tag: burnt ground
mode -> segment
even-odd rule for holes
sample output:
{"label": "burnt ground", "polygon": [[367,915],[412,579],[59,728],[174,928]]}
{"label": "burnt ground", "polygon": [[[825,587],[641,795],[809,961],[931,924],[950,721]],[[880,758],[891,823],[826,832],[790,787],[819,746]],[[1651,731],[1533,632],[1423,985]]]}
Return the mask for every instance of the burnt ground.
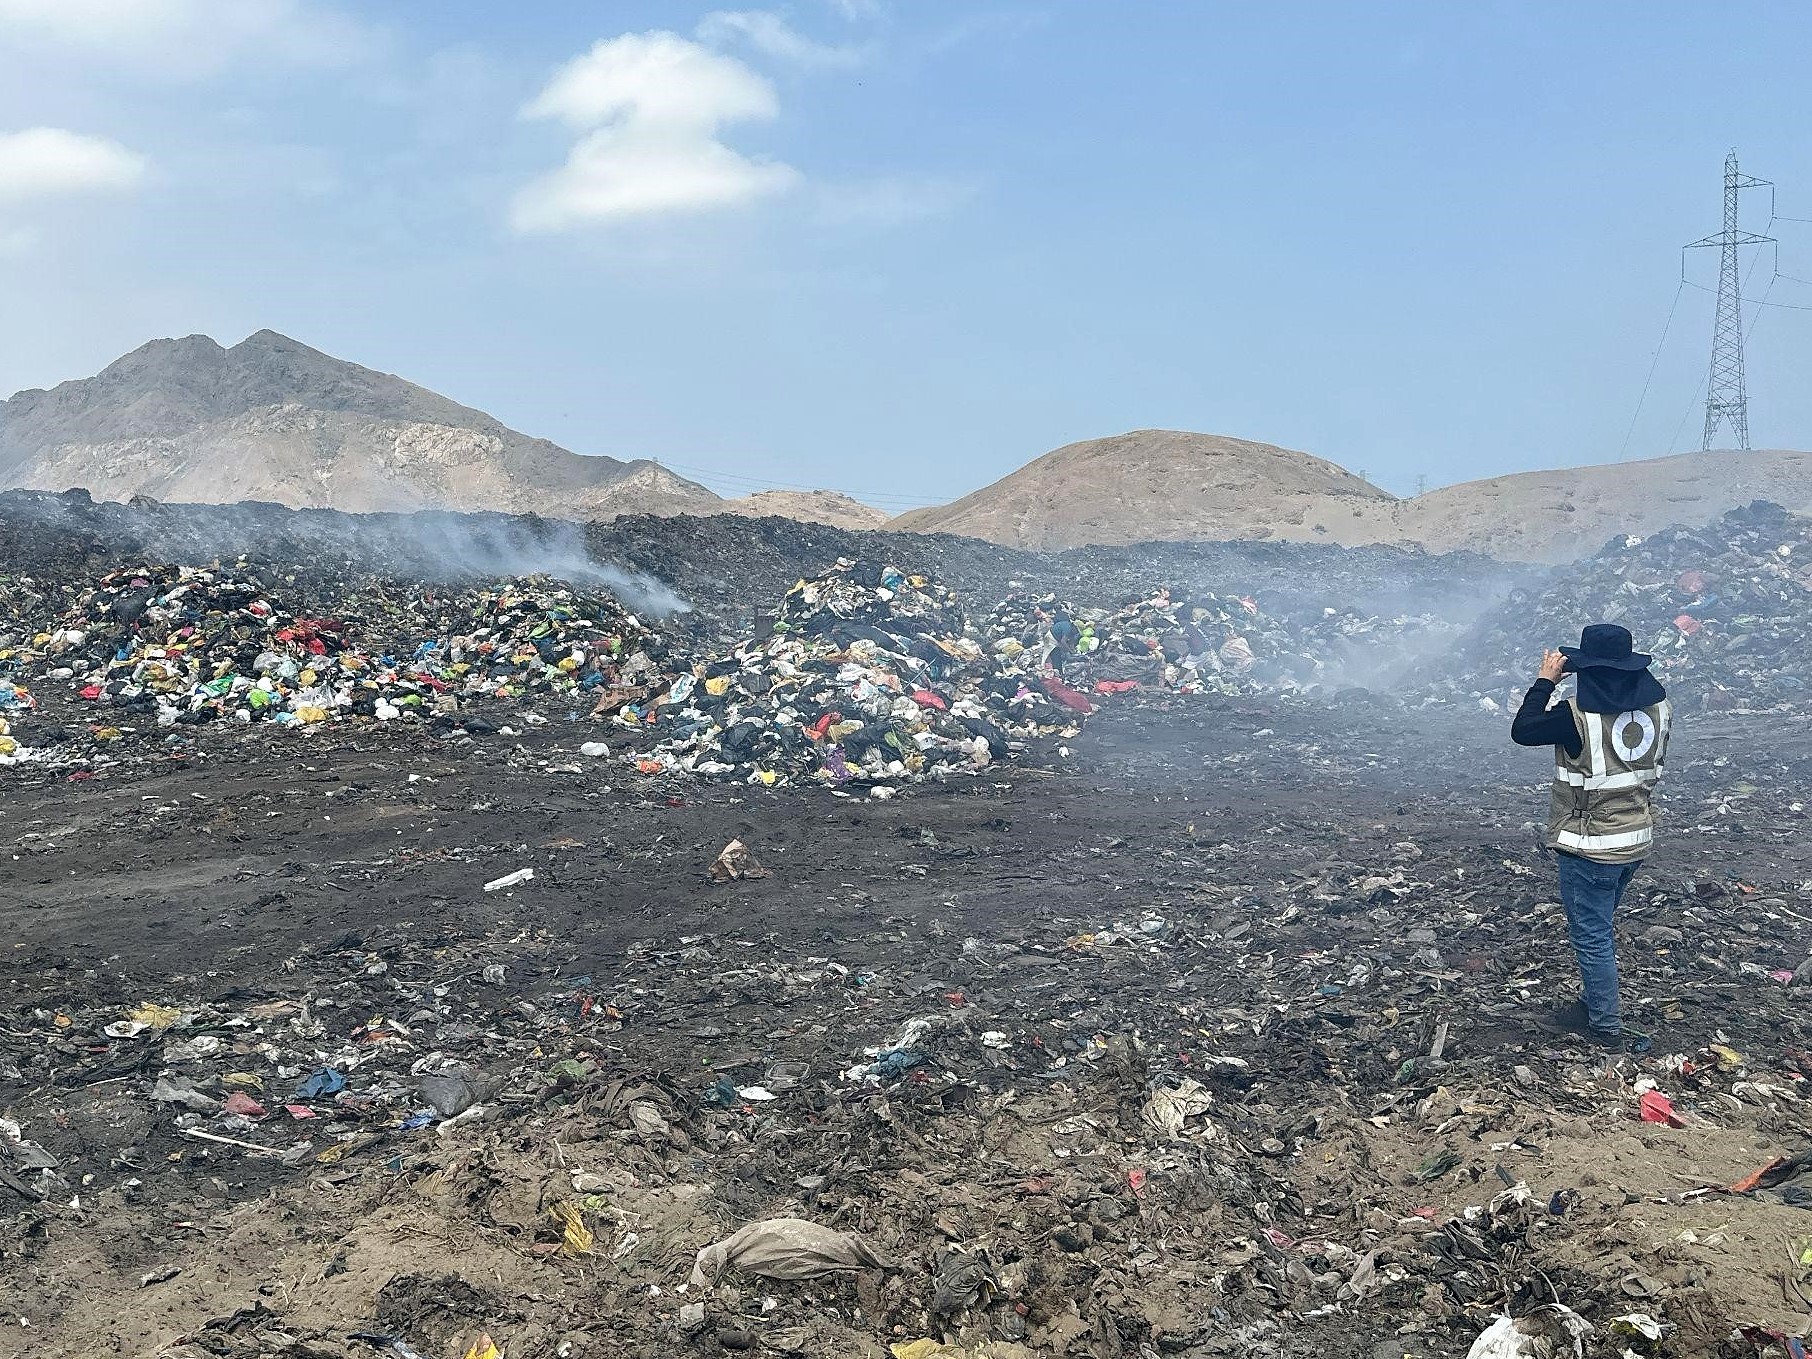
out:
{"label": "burnt ground", "polygon": [[[967,1355],[1459,1355],[1497,1311],[1561,1301],[1598,1325],[1587,1353],[1619,1353],[1611,1319],[1643,1312],[1671,1327],[1664,1354],[1717,1354],[1736,1325],[1799,1326],[1797,1249],[1812,1215],[1775,1195],[1706,1193],[1808,1142],[1799,1082],[1812,1059],[1802,991],[1781,981],[1812,952],[1812,855],[1801,807],[1812,732],[1788,718],[1704,719],[1678,733],[1666,793],[1667,835],[1623,913],[1626,1008],[1654,1051],[1607,1063],[1546,1023],[1573,976],[1551,872],[1537,848],[1545,759],[1503,746],[1501,720],[1355,698],[1341,708],[1200,698],[1100,714],[1053,773],[1018,767],[881,801],[643,777],[624,763],[581,758],[579,723],[480,741],[348,726],[292,733],[216,728],[193,747],[147,748],[107,769],[15,772],[0,812],[0,910],[9,923],[0,993],[0,1112],[48,1155],[0,1178],[0,1356],[466,1354],[482,1331],[517,1356],[874,1355],[927,1338]],[[891,1267],[798,1281],[731,1272],[713,1291],[685,1287],[696,1251],[748,1222],[797,1216],[860,1235]],[[400,1127],[435,1072],[463,1081],[478,1112],[439,1126]],[[715,885],[706,868],[730,838],[747,843],[771,876]],[[1151,1094],[1188,1077],[1207,1092],[1174,1129],[1153,1121]],[[1671,1095],[1682,1128],[1634,1121],[1638,1080]],[[146,1001],[184,1012],[172,1027],[107,1035]],[[320,1066],[347,1074],[340,1097],[294,1092]],[[202,1108],[152,1102],[159,1076],[187,1083]],[[898,1046],[918,1059],[864,1080],[848,1073]],[[225,1118],[209,1107],[234,1092],[261,1111]],[[487,895],[482,884],[526,866],[534,880]]]}

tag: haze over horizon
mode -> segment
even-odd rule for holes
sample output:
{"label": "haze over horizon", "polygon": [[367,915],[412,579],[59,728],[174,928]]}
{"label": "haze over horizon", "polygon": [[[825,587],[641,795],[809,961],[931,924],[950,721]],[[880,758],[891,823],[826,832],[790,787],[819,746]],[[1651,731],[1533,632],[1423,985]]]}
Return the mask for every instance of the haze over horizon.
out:
{"label": "haze over horizon", "polygon": [[[1640,420],[1630,421],[1678,285],[1679,245],[1717,229],[1722,158],[1734,144],[1746,171],[1776,181],[1781,278],[1760,258],[1749,355],[1752,441],[1757,448],[1812,445],[1812,316],[1812,199],[1812,155],[1797,143],[1812,97],[1789,69],[1812,35],[1812,14],[1789,6],[1754,6],[1713,42],[1703,14],[1643,9],[1407,4],[1297,15],[1060,3],[971,6],[818,0],[757,12],[669,4],[549,5],[516,15],[470,1],[395,3],[379,19],[319,0],[0,0],[0,276],[13,322],[0,335],[0,395],[87,376],[152,337],[206,333],[229,345],[266,326],[361,365],[398,374],[579,452],[653,458],[731,495],[768,483],[839,488],[893,509],[961,496],[1057,445],[1143,427],[1193,429],[1276,443],[1332,460],[1395,492],[1530,468],[1658,456],[1696,446],[1713,305],[1709,293],[1683,288]],[[1762,231],[1771,206],[1765,189],[1746,199],[1745,226]],[[1715,259],[1700,251],[1690,278],[1715,283]]]}

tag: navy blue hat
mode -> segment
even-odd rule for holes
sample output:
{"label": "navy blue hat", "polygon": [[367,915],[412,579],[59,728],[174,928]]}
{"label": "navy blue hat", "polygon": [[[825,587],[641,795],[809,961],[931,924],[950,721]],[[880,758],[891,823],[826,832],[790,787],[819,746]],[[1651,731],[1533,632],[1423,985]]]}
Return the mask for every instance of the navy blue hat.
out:
{"label": "navy blue hat", "polygon": [[1634,652],[1632,635],[1625,627],[1611,624],[1591,624],[1582,629],[1580,646],[1558,648],[1568,661],[1570,670],[1576,671],[1589,668],[1606,668],[1627,671],[1647,670],[1653,660],[1650,655]]}

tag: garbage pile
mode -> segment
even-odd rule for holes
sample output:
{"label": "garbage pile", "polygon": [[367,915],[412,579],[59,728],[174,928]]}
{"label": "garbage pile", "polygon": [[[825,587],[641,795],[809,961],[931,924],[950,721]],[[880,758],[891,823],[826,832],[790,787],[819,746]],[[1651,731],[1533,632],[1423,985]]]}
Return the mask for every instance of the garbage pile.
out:
{"label": "garbage pile", "polygon": [[1013,593],[992,612],[989,627],[997,653],[1035,670],[1047,667],[1097,695],[1111,695],[1145,689],[1187,694],[1251,695],[1396,681],[1407,657],[1432,653],[1458,635],[1462,626],[1429,613],[1380,618],[1354,608],[1307,607],[1291,614],[1265,608],[1256,597],[1163,587],[1136,597],[1114,609],[1084,608],[1050,594]]}
{"label": "garbage pile", "polygon": [[51,600],[42,592],[8,594],[0,665],[69,683],[80,698],[112,710],[111,721],[151,716],[160,728],[225,720],[307,726],[350,717],[380,720],[453,714],[472,701],[556,699],[570,704],[595,691],[635,684],[666,653],[659,637],[607,594],[581,591],[543,576],[446,591],[373,579],[314,586],[332,613],[316,615],[307,607],[308,592],[244,562],[204,568],[145,563],[109,573],[60,616],[46,613]]}
{"label": "garbage pile", "polygon": [[1462,650],[1463,685],[1498,698],[1521,693],[1535,672],[1543,646],[1575,642],[1582,624],[1597,621],[1623,624],[1633,633],[1637,649],[1653,654],[1657,672],[1683,707],[1715,710],[1763,710],[1803,707],[1812,700],[1812,521],[1769,502],[1757,502],[1703,527],[1675,527],[1641,538],[1619,537],[1595,557],[1560,570],[1540,591],[1516,591],[1478,626]]}
{"label": "garbage pile", "polygon": [[16,715],[28,711],[36,705],[30,690],[17,680],[0,678],[0,764],[10,763],[24,758],[24,749],[14,736],[8,714]]}
{"label": "garbage pile", "polygon": [[602,590],[584,591],[542,574],[509,579],[444,595],[432,589],[418,590],[411,601],[410,622],[417,640],[405,670],[462,699],[575,698],[592,695],[609,711],[612,698],[620,705],[634,699],[659,677],[669,652],[662,636]]}
{"label": "garbage pile", "polygon": [[[152,716],[160,727],[208,722],[228,716],[240,721],[269,720],[282,724],[321,722],[353,702],[352,687],[368,677],[369,661],[354,643],[355,625],[344,619],[297,616],[245,564],[207,569],[142,564],[106,574],[45,641],[44,655],[58,664],[57,675],[72,674],[80,697],[130,717]],[[401,710],[389,705],[389,717]]]}
{"label": "garbage pile", "polygon": [[774,786],[794,783],[863,784],[883,796],[897,784],[975,772],[1013,755],[1040,737],[1072,731],[1089,704],[1065,686],[1041,680],[973,635],[952,592],[935,582],[886,565],[842,559],[824,575],[798,582],[783,600],[769,635],[748,640],[727,655],[701,662],[678,676],[647,712],[629,709],[619,721],[654,724],[664,738],[638,761],[646,773],[674,769]]}
{"label": "garbage pile", "polygon": [[1258,604],[1248,597],[1223,601],[1212,593],[1188,598],[1164,588],[1131,600],[1116,609],[1084,608],[1050,594],[1013,593],[993,610],[988,624],[997,654],[1037,671],[1048,668],[1101,695],[1144,687],[1189,693],[1250,691],[1258,682],[1252,672],[1259,661],[1246,634],[1257,632]]}

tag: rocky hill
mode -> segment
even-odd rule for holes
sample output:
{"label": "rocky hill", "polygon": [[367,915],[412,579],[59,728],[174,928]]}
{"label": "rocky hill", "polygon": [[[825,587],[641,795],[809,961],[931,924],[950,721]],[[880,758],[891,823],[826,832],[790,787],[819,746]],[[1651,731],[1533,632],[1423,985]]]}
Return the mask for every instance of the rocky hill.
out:
{"label": "rocky hill", "polygon": [[1674,524],[1701,525],[1756,499],[1772,500],[1800,513],[1812,512],[1812,454],[1788,451],[1716,452],[1563,470],[1529,472],[1447,486],[1410,499],[1398,499],[1329,462],[1275,446],[1218,436],[1148,430],[1068,445],[949,505],[912,511],[891,522],[896,531],[963,533],[1010,546],[1044,550],[1156,540],[1273,539],[1354,546],[1388,544],[1483,552],[1506,560],[1558,563],[1589,555],[1618,533],[1645,534]]}
{"label": "rocky hill", "polygon": [[714,493],[651,462],[584,456],[517,432],[491,417],[407,381],[332,357],[266,329],[227,349],[206,336],[150,341],[91,378],[20,393],[0,404],[0,485],[44,489],[85,488],[98,497],[213,502],[267,500],[298,508],[323,507],[362,511],[434,508],[528,512],[603,519],[622,513],[713,513],[723,504]]}

